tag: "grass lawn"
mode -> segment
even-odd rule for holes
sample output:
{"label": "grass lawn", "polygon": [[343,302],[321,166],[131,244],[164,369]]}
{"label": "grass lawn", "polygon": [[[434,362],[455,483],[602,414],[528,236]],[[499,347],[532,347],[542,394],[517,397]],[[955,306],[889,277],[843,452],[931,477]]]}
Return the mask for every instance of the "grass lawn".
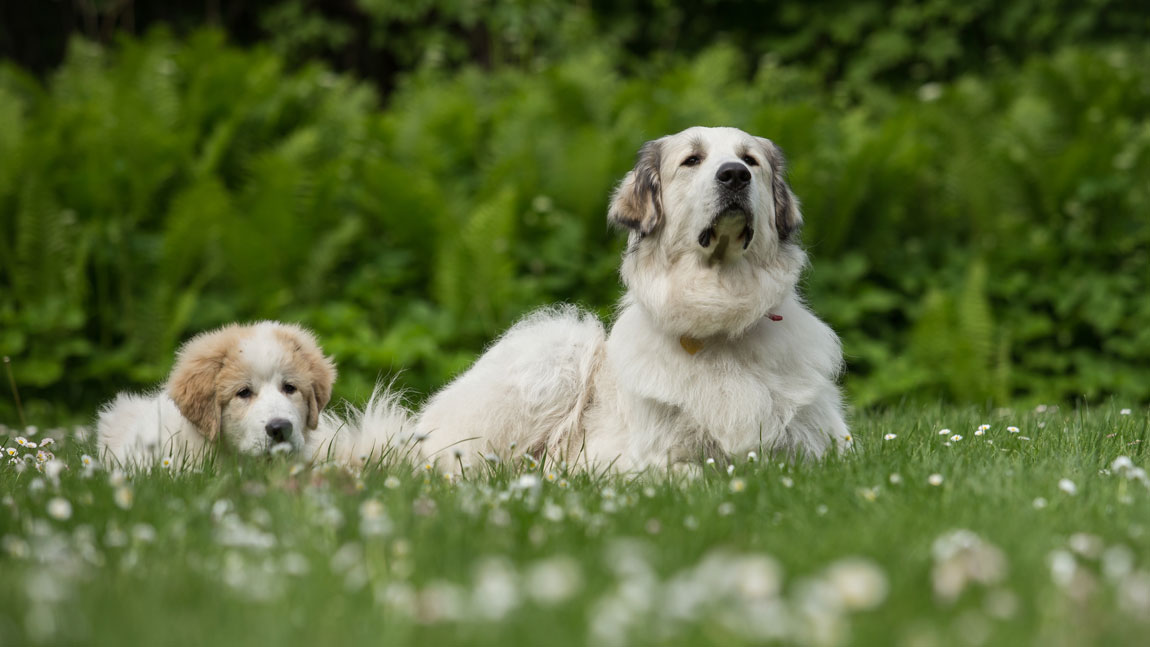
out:
{"label": "grass lawn", "polygon": [[[179,474],[163,468],[127,475],[84,462],[94,447],[61,431],[0,431],[0,440],[18,459],[0,461],[0,640],[3,645],[383,645],[731,645],[768,643],[890,645],[1145,645],[1150,631],[1150,493],[1146,481],[1148,412],[1122,412],[1117,405],[1094,410],[996,410],[931,408],[855,415],[856,453],[815,464],[739,459],[731,471],[710,465],[700,479],[566,475],[550,466],[502,465],[491,475],[456,482],[394,466],[356,474],[279,459],[241,461],[222,456],[202,471]],[[18,445],[17,434],[36,444],[53,434],[55,459],[36,467],[38,450]]]}

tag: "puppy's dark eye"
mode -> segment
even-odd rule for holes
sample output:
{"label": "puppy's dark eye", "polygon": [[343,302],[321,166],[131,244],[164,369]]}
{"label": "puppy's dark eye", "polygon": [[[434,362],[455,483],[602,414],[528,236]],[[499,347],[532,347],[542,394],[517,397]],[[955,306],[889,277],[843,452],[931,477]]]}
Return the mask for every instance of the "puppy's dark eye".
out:
{"label": "puppy's dark eye", "polygon": [[748,166],[758,166],[757,160],[753,157],[749,155],[745,155],[742,159]]}
{"label": "puppy's dark eye", "polygon": [[680,166],[686,166],[690,167],[698,165],[701,161],[701,158],[697,155],[692,155],[683,160]]}
{"label": "puppy's dark eye", "polygon": [[290,383],[285,382],[282,387],[283,392],[289,395],[293,394],[297,391],[297,387]]}
{"label": "puppy's dark eye", "polygon": [[244,387],[236,393],[237,397],[244,399],[250,398],[253,394],[252,390],[248,387]]}

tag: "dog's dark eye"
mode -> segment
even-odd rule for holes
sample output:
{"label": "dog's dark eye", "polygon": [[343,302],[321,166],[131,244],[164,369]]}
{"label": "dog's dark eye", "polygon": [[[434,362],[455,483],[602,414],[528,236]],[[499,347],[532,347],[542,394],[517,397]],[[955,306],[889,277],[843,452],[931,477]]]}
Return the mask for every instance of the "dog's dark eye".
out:
{"label": "dog's dark eye", "polygon": [[248,387],[244,387],[236,393],[237,397],[244,399],[250,398],[253,394],[252,390]]}
{"label": "dog's dark eye", "polygon": [[758,164],[757,160],[753,157],[749,155],[745,155],[742,159],[747,165],[752,166],[757,166]]}
{"label": "dog's dark eye", "polygon": [[289,383],[283,383],[282,389],[284,393],[290,395],[296,393],[297,389],[293,384]]}
{"label": "dog's dark eye", "polygon": [[691,155],[684,160],[681,164],[683,166],[687,166],[689,167],[698,165],[702,159],[697,155]]}

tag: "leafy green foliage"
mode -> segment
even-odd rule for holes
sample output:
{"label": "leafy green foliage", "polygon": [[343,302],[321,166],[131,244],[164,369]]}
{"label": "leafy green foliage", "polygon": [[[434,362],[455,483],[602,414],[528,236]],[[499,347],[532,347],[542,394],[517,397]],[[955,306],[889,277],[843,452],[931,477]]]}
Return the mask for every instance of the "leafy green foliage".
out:
{"label": "leafy green foliage", "polygon": [[[644,140],[696,124],[731,124],[774,139],[790,153],[791,183],[804,204],[806,244],[814,260],[805,285],[810,304],[841,333],[850,363],[848,385],[854,403],[864,406],[914,397],[977,401],[1119,397],[1150,400],[1149,256],[1150,56],[1142,46],[1061,50],[1057,55],[902,93],[873,87],[849,105],[807,68],[750,61],[736,48],[719,44],[687,59],[651,63],[642,73],[622,71],[618,47],[603,41],[533,70],[425,67],[405,78],[383,107],[366,87],[312,64],[292,70],[270,49],[237,50],[209,30],[181,42],[160,31],[109,50],[77,39],[65,64],[43,86],[9,65],[0,72],[0,354],[12,355],[15,374],[34,413],[61,399],[84,411],[122,387],[161,380],[180,341],[195,331],[236,319],[282,318],[312,326],[341,365],[337,396],[362,398],[377,378],[403,369],[400,381],[423,394],[451,377],[522,312],[558,300],[580,303],[608,316],[620,290],[615,273],[622,241],[605,227],[606,198]],[[12,419],[10,402],[0,398],[0,418]]]}

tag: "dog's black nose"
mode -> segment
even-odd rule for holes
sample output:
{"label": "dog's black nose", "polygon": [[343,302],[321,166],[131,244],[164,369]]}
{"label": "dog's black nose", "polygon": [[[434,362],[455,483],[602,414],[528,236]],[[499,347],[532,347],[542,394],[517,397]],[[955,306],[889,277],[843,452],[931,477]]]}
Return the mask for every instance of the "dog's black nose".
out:
{"label": "dog's black nose", "polygon": [[716,180],[730,190],[740,190],[747,186],[751,178],[751,171],[744,165],[737,162],[728,162],[721,165],[718,170],[716,176]]}
{"label": "dog's black nose", "polygon": [[288,420],[280,418],[275,418],[268,422],[265,427],[265,431],[272,441],[277,443],[286,441],[290,436],[292,432],[292,423]]}

